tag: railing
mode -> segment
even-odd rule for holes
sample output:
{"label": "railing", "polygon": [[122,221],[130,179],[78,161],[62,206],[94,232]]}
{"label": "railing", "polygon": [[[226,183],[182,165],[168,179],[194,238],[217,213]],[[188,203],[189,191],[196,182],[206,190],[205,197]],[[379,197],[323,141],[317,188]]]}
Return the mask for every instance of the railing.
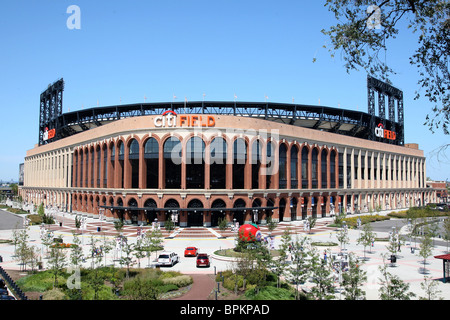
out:
{"label": "railing", "polygon": [[26,296],[4,269],[0,266],[0,276],[7,282],[9,290],[13,291],[17,299],[24,300],[28,300],[27,296]]}

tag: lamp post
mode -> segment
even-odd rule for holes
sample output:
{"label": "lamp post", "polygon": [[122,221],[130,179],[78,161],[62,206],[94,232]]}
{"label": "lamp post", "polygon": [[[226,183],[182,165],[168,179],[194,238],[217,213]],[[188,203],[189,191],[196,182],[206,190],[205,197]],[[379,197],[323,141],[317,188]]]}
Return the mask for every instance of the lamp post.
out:
{"label": "lamp post", "polygon": [[253,219],[255,224],[257,223],[258,219],[258,209],[253,209]]}

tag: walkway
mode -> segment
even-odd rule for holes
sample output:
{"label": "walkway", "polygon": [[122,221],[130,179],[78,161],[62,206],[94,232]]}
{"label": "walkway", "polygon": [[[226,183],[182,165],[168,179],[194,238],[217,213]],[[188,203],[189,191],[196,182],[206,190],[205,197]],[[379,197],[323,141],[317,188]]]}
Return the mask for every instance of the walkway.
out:
{"label": "walkway", "polygon": [[171,300],[208,300],[209,297],[216,285],[216,283],[209,274],[189,274],[193,279],[193,283],[191,289],[187,293],[180,297]]}

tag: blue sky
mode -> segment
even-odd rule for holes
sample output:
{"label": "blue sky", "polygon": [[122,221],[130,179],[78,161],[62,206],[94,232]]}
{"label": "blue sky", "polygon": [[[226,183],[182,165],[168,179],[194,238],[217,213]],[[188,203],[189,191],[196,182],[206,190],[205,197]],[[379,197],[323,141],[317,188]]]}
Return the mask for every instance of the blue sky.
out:
{"label": "blue sky", "polygon": [[[321,105],[367,112],[366,72],[362,71],[345,72],[339,52],[333,59],[323,46],[330,41],[319,31],[335,23],[334,17],[322,4],[326,1],[202,0],[135,1],[23,0],[3,0],[1,4],[0,35],[2,42],[0,57],[1,132],[0,177],[3,181],[17,180],[19,164],[24,161],[26,151],[33,148],[38,139],[39,95],[51,83],[62,77],[65,81],[64,112],[93,107],[110,105],[143,102],[156,102],[171,101],[174,93],[181,102],[186,96],[189,101],[209,100],[232,101],[235,93],[240,101],[263,101],[266,94],[271,102],[291,103],[293,97],[296,103]],[[395,86],[404,91],[405,119],[405,143],[417,143],[427,156],[427,176],[437,180],[450,179],[450,160],[442,158],[439,162],[432,152],[449,141],[449,137],[439,132],[432,134],[423,123],[432,106],[425,98],[414,100],[418,77],[417,69],[409,64],[409,59],[417,44],[415,35],[405,28],[395,40],[390,42],[386,57],[398,74],[391,78]],[[69,5],[78,5],[81,11],[81,30],[69,30],[66,23],[71,14],[66,12]]]}

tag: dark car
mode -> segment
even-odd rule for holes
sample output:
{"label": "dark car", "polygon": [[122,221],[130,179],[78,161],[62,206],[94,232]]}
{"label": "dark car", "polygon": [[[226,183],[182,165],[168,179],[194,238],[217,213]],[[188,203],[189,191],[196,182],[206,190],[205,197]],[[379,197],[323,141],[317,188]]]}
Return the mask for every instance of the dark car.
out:
{"label": "dark car", "polygon": [[208,255],[204,253],[201,253],[197,255],[196,266],[199,267],[203,266],[204,267],[210,267],[210,262],[209,257]]}
{"label": "dark car", "polygon": [[1,288],[0,291],[0,295],[8,295],[8,290],[4,288]]}
{"label": "dark car", "polygon": [[0,295],[0,300],[16,300],[14,297],[7,295]]}

